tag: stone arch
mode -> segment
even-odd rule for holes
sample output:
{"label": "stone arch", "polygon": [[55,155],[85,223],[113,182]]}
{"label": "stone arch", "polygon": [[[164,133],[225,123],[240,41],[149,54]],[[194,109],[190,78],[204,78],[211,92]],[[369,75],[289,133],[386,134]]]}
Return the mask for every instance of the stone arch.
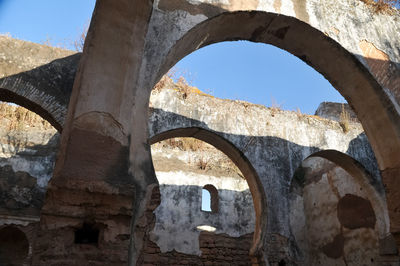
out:
{"label": "stone arch", "polygon": [[[334,150],[322,150],[312,154],[302,161],[305,162],[311,158],[321,158],[326,160],[343,169],[351,178],[356,186],[360,188],[366,196],[365,198],[353,195],[353,193],[347,193],[338,199],[337,208],[337,216],[341,224],[347,229],[368,228],[376,229],[379,242],[379,251],[377,251],[379,255],[393,255],[397,254],[397,248],[390,234],[390,222],[385,199],[385,194],[379,180],[366,170],[362,164],[347,154]],[[329,176],[329,169],[325,170],[319,170],[316,176],[314,172],[308,176],[312,178],[309,180],[305,178],[307,172],[302,167],[304,166],[299,166],[293,177],[290,188],[291,192],[290,196],[291,230],[296,231],[295,227],[296,213],[295,209],[299,201],[299,197],[303,199],[303,189],[307,186],[319,186],[320,179],[318,175],[326,172]],[[354,210],[344,212],[339,205],[343,206],[349,202],[356,204],[360,204],[369,205],[373,215],[373,221],[362,219],[357,219],[357,213],[353,213]],[[328,176],[328,181],[330,188],[335,191],[334,194],[345,193],[340,190],[351,187],[348,183],[346,187],[333,189],[334,183]],[[343,220],[344,213],[347,215],[355,215],[352,219]],[[339,241],[338,244],[343,238],[343,232],[340,237],[336,237],[334,241]],[[324,215],[329,212],[329,207],[325,206]],[[303,213],[306,224],[307,214]],[[333,259],[337,254],[331,254],[330,255]],[[323,246],[320,250],[324,250]],[[307,229],[310,226],[306,225]],[[300,242],[305,240],[300,239]]]}
{"label": "stone arch", "polygon": [[165,58],[155,79],[157,80],[182,58],[194,51],[210,44],[226,41],[244,40],[270,44],[282,49],[296,56],[308,64],[321,74],[337,89],[353,108],[362,124],[374,150],[381,170],[400,166],[400,162],[396,158],[400,158],[400,118],[393,104],[382,88],[363,64],[351,53],[334,40],[319,30],[296,18],[279,14],[260,11],[237,11],[235,12],[225,12],[201,22],[192,28],[179,39],[169,50],[168,54]]}
{"label": "stone arch", "polygon": [[250,191],[252,195],[256,218],[255,231],[254,233],[253,244],[249,254],[253,255],[259,255],[260,249],[262,247],[266,231],[267,221],[266,195],[265,195],[261,181],[256,171],[243,153],[230,142],[216,133],[212,131],[200,128],[189,127],[187,128],[182,128],[165,131],[154,136],[149,139],[149,143],[153,144],[160,141],[172,138],[181,137],[192,137],[203,141],[215,147],[227,155],[236,165],[240,170],[247,181]]}
{"label": "stone arch", "polygon": [[[11,102],[24,107],[36,113],[46,120],[61,133],[64,123],[67,113],[68,105],[77,68],[80,57],[79,53],[56,59],[50,62],[29,70],[4,77],[0,81],[0,100]],[[12,69],[14,65],[10,64],[5,67]],[[53,52],[49,47],[47,53]]]}

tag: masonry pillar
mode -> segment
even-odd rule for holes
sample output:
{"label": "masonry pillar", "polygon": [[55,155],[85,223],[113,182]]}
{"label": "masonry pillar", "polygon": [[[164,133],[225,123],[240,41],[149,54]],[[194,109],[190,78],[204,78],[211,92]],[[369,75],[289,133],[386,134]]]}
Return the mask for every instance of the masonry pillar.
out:
{"label": "masonry pillar", "polygon": [[67,121],[63,131],[60,149],[53,177],[49,184],[44,206],[41,214],[40,231],[34,247],[33,265],[127,265],[128,261],[132,218],[135,214],[134,201],[143,199],[143,188],[138,187],[129,160],[132,116],[147,116],[147,109],[137,113],[131,113],[135,104],[136,82],[139,72],[148,23],[152,8],[152,1],[126,0],[97,0],[96,6],[75,81],[68,112]]}

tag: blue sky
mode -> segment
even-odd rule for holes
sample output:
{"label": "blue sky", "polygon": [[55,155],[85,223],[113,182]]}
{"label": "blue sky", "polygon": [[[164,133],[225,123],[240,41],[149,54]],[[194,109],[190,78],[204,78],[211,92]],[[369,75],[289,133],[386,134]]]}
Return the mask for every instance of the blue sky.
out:
{"label": "blue sky", "polygon": [[[211,45],[201,49],[189,55],[179,62],[175,67],[177,75],[182,72],[191,84],[208,93],[221,98],[238,99],[268,106],[277,105],[284,109],[296,111],[298,107],[302,113],[313,114],[321,101],[332,101],[345,102],[340,94],[318,73],[299,59],[284,51],[269,45],[240,41],[238,42],[227,42]],[[72,42],[77,39],[82,29],[89,23],[95,0],[0,0],[0,33],[8,33],[12,36],[21,39],[41,43],[47,40],[53,44],[73,49]]]}

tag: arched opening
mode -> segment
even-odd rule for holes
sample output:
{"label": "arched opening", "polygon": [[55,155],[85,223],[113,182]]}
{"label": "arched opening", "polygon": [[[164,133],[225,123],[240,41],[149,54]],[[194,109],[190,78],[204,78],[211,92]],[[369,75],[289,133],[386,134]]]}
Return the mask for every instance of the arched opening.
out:
{"label": "arched opening", "polygon": [[202,189],[202,203],[201,210],[204,211],[208,212],[217,213],[219,204],[218,191],[213,185],[209,184],[206,184]]}
{"label": "arched opening", "polygon": [[183,89],[185,84],[193,88],[192,94],[196,88],[204,95],[209,95],[221,99],[237,100],[277,109],[295,111],[302,114],[314,115],[321,103],[326,102],[345,103],[345,99],[332,86],[323,76],[297,57],[275,46],[267,44],[247,41],[226,41],[209,45],[193,52],[183,58],[168,72],[167,77],[163,77],[161,83],[169,78],[175,81],[176,86]]}
{"label": "arched opening", "polygon": [[[243,154],[230,143],[215,133],[199,128],[179,128],[181,129],[167,131],[153,137],[148,141],[152,144],[157,143],[158,146],[161,141],[167,140],[175,146],[181,141],[173,138],[189,138],[201,143],[205,142],[212,145],[202,144],[208,146],[223,156],[227,156],[225,160],[232,161],[229,166],[237,170],[241,177],[238,180],[229,178],[225,180],[224,175],[231,176],[226,172],[220,173],[221,164],[211,163],[217,156],[206,159],[206,152],[197,159],[188,159],[191,163],[196,165],[200,171],[198,179],[205,183],[198,187],[197,207],[192,206],[193,209],[201,209],[203,214],[214,222],[210,224],[205,223],[197,225],[197,230],[203,231],[200,240],[200,247],[202,251],[209,243],[204,239],[206,232],[221,232],[221,227],[225,222],[229,220],[229,224],[222,226],[234,235],[239,234],[232,231],[234,231],[244,225],[250,222],[246,220],[253,215],[245,214],[248,210],[253,209],[255,218],[253,240],[251,246],[250,255],[254,256],[258,256],[258,249],[263,240],[266,223],[266,199],[256,172]],[[153,150],[153,157],[156,170],[160,171],[169,165],[169,163],[160,159],[154,159],[161,152]],[[209,211],[202,209],[200,200],[204,189],[209,195]],[[173,181],[166,181],[161,172],[156,177],[162,178],[160,182],[161,200],[161,208],[163,208],[163,200],[168,200],[169,196],[162,196],[164,183],[169,183]],[[189,184],[189,177],[178,177],[183,173],[172,174],[174,179],[179,178],[184,184],[180,187],[184,187]],[[196,214],[185,213],[185,219],[191,217]],[[208,235],[209,241],[214,241],[212,235]],[[220,178],[214,177],[209,180],[207,176],[220,176]],[[231,216],[236,217],[237,214],[240,218],[226,218]],[[232,243],[233,246],[238,241],[245,241],[240,239]],[[191,193],[184,197],[192,198]],[[244,248],[248,245],[243,243],[241,248]],[[178,200],[174,205],[180,204]],[[218,216],[225,217],[222,219]],[[198,143],[194,146],[198,147]],[[226,239],[226,241],[234,241]],[[205,164],[205,167],[200,167]]]}
{"label": "arched opening", "polygon": [[314,153],[304,160],[295,173],[291,186],[290,205],[290,221],[294,242],[300,252],[298,260],[308,265],[321,265],[344,262],[348,265],[370,264],[375,261],[384,261],[383,257],[387,255],[392,256],[397,254],[397,249],[395,243],[390,237],[389,219],[385,199],[385,194],[380,176],[373,176],[358,162],[346,154],[333,150],[325,150]]}
{"label": "arched opening", "polygon": [[26,259],[28,256],[30,244],[24,232],[13,226],[5,226],[0,229],[0,261],[2,265],[14,266],[21,265],[26,262]]}

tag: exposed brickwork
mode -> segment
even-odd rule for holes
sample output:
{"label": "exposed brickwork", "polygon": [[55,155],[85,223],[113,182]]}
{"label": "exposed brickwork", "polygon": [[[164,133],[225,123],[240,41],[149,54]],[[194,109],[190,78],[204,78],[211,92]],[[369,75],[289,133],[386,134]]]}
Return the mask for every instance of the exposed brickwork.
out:
{"label": "exposed brickwork", "polygon": [[174,251],[165,253],[161,253],[160,248],[153,242],[148,239],[143,254],[143,265],[222,265],[252,265],[252,259],[249,255],[249,251],[252,243],[253,234],[248,234],[237,238],[222,234],[216,234],[208,232],[201,232],[199,239],[200,249],[202,253],[202,256],[188,255]]}
{"label": "exposed brickwork", "polygon": [[289,252],[289,240],[285,237],[281,235],[277,234],[269,234],[267,237],[266,241],[266,245],[267,245],[266,249],[268,252],[268,261],[270,265],[271,266],[275,266],[282,265],[282,264],[279,263],[285,263],[287,264],[283,264],[284,265],[288,264]]}
{"label": "exposed brickwork", "polygon": [[400,82],[400,69],[390,60],[388,55],[376,47],[373,43],[363,40],[359,44],[364,56],[367,63],[370,68],[370,70],[381,84],[386,87],[389,88],[396,98],[397,101],[400,102],[400,92],[399,88]]}
{"label": "exposed brickwork", "polygon": [[[76,130],[71,133],[70,144],[63,167],[63,174],[53,176],[48,188],[46,196],[47,200],[42,209],[41,213],[40,228],[34,248],[33,265],[126,265],[128,261],[128,251],[130,240],[130,233],[132,210],[132,202],[134,198],[134,188],[127,170],[127,149],[114,139],[92,132],[81,130]],[[89,224],[99,231],[97,243],[76,243],[75,232],[83,228],[85,224]]]}

